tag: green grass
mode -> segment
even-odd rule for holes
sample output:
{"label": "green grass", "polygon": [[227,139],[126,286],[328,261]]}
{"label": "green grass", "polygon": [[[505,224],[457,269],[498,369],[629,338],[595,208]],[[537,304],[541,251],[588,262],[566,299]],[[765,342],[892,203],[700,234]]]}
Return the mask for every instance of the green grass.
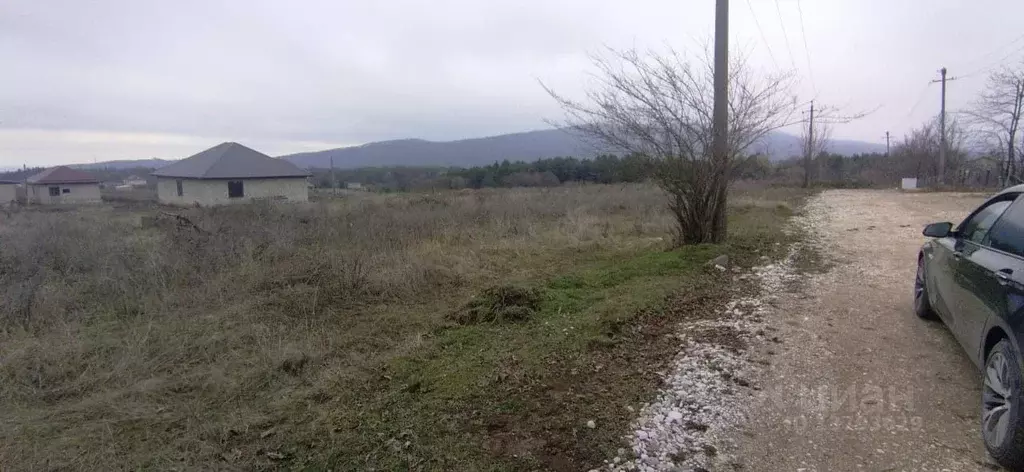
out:
{"label": "green grass", "polygon": [[[359,428],[327,462],[329,468],[354,469],[368,468],[401,469],[425,464],[429,469],[515,470],[527,467],[549,467],[558,453],[524,449],[519,457],[502,448],[513,447],[521,440],[509,438],[510,446],[490,435],[497,429],[514,436],[531,430],[517,420],[507,425],[509,430],[495,427],[500,418],[525,416],[545,424],[552,417],[539,406],[560,401],[575,402],[572,398],[553,397],[541,385],[558,380],[570,380],[588,365],[587,356],[625,340],[622,328],[655,307],[689,278],[699,273],[702,264],[722,249],[708,245],[667,252],[648,252],[632,259],[603,261],[542,283],[543,302],[535,318],[521,324],[489,324],[447,327],[437,331],[427,346],[412,355],[395,359],[387,368],[389,380],[375,387],[388,393],[376,397],[358,420]],[[404,430],[417,439],[399,454],[378,448],[380,436],[399,437]],[[574,426],[578,434],[597,434],[579,429],[590,419],[602,416],[596,410],[572,425],[556,424],[559,432]],[[567,378],[557,379],[555,373],[567,374]],[[610,431],[604,423],[601,432]],[[487,439],[500,441],[491,445]]]}
{"label": "green grass", "polygon": [[[601,459],[613,456],[629,418],[625,405],[638,406],[655,388],[648,368],[670,358],[675,345],[663,342],[679,310],[666,310],[668,304],[680,299],[719,303],[726,294],[727,278],[703,266],[709,259],[724,253],[748,265],[763,255],[775,257],[791,239],[781,227],[792,212],[790,205],[783,204],[738,206],[729,216],[733,234],[726,245],[699,245],[671,251],[650,250],[598,260],[535,284],[544,294],[539,312],[527,322],[443,327],[418,351],[392,360],[379,382],[365,392],[372,398],[358,409],[364,413],[350,419],[354,429],[333,441],[339,447],[320,464],[335,469],[519,470],[530,469],[578,470],[598,465]],[[399,449],[379,447],[394,437],[403,445]],[[593,419],[600,427],[588,430],[584,424]],[[649,350],[648,355],[637,355],[637,350]]]}

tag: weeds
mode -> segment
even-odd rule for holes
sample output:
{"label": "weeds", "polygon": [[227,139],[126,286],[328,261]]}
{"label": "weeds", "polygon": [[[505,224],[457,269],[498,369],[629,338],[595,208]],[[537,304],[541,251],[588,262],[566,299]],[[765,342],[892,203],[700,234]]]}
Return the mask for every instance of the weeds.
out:
{"label": "weeds", "polygon": [[467,325],[492,322],[516,322],[528,320],[535,315],[541,304],[542,293],[539,289],[522,287],[511,285],[503,285],[488,288],[458,311],[453,313],[450,318],[460,325]]}
{"label": "weeds", "polygon": [[[648,377],[641,375],[659,351],[637,350],[659,338],[673,311],[661,309],[669,293],[707,277],[694,271],[721,249],[703,246],[668,252],[671,223],[661,193],[650,187],[631,185],[447,192],[427,195],[362,195],[298,205],[256,204],[225,208],[176,210],[189,224],[172,223],[145,203],[54,212],[22,211],[0,218],[0,464],[15,470],[45,468],[93,469],[438,468],[470,470],[533,467],[556,469],[580,466],[599,449],[614,446],[623,416],[611,402],[642,396]],[[797,194],[770,189],[736,196],[731,221],[730,258],[752,261],[784,241],[780,201],[792,205]],[[603,426],[592,433],[573,433],[583,416],[594,416]],[[454,328],[446,317],[460,309],[470,316]],[[559,455],[572,458],[563,468],[556,462]]]}

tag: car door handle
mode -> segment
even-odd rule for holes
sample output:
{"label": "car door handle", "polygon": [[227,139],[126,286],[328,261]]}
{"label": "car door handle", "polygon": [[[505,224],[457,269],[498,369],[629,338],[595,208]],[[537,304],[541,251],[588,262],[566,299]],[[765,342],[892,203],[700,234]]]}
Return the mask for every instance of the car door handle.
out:
{"label": "car door handle", "polygon": [[1007,285],[1011,280],[1011,276],[1013,271],[1009,269],[1003,269],[995,273],[995,274],[999,284],[1002,285]]}
{"label": "car door handle", "polygon": [[952,255],[955,260],[959,260],[963,257],[963,253],[960,251],[954,251],[952,254]]}

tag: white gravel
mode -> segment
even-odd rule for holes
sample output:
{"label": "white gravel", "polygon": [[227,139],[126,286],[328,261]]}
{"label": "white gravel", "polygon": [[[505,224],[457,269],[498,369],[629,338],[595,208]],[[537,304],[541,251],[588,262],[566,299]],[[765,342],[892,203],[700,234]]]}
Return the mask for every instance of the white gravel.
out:
{"label": "white gravel", "polygon": [[789,282],[796,277],[793,262],[799,248],[795,244],[786,258],[779,263],[755,267],[750,273],[734,276],[734,281],[747,280],[759,284],[757,296],[735,299],[722,307],[722,316],[716,319],[687,322],[679,326],[680,351],[672,362],[670,371],[662,373],[662,389],[652,403],[642,405],[638,416],[631,424],[633,432],[627,436],[634,456],[607,460],[603,470],[624,471],[696,471],[712,469],[716,464],[732,463],[730,442],[726,433],[745,418],[741,402],[750,397],[750,390],[760,388],[750,382],[763,367],[753,359],[749,349],[741,352],[700,339],[696,334],[705,329],[717,327],[730,327],[748,342],[765,342],[767,325],[765,317],[773,311],[772,303]]}

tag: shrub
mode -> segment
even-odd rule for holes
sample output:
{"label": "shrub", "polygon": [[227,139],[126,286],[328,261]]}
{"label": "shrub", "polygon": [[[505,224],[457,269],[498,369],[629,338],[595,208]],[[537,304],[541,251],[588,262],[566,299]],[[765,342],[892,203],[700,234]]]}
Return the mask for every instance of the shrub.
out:
{"label": "shrub", "polygon": [[542,293],[538,288],[529,288],[512,285],[501,285],[486,289],[462,308],[451,315],[450,319],[461,325],[465,325],[494,322],[499,323],[524,321],[532,318],[541,305]]}

